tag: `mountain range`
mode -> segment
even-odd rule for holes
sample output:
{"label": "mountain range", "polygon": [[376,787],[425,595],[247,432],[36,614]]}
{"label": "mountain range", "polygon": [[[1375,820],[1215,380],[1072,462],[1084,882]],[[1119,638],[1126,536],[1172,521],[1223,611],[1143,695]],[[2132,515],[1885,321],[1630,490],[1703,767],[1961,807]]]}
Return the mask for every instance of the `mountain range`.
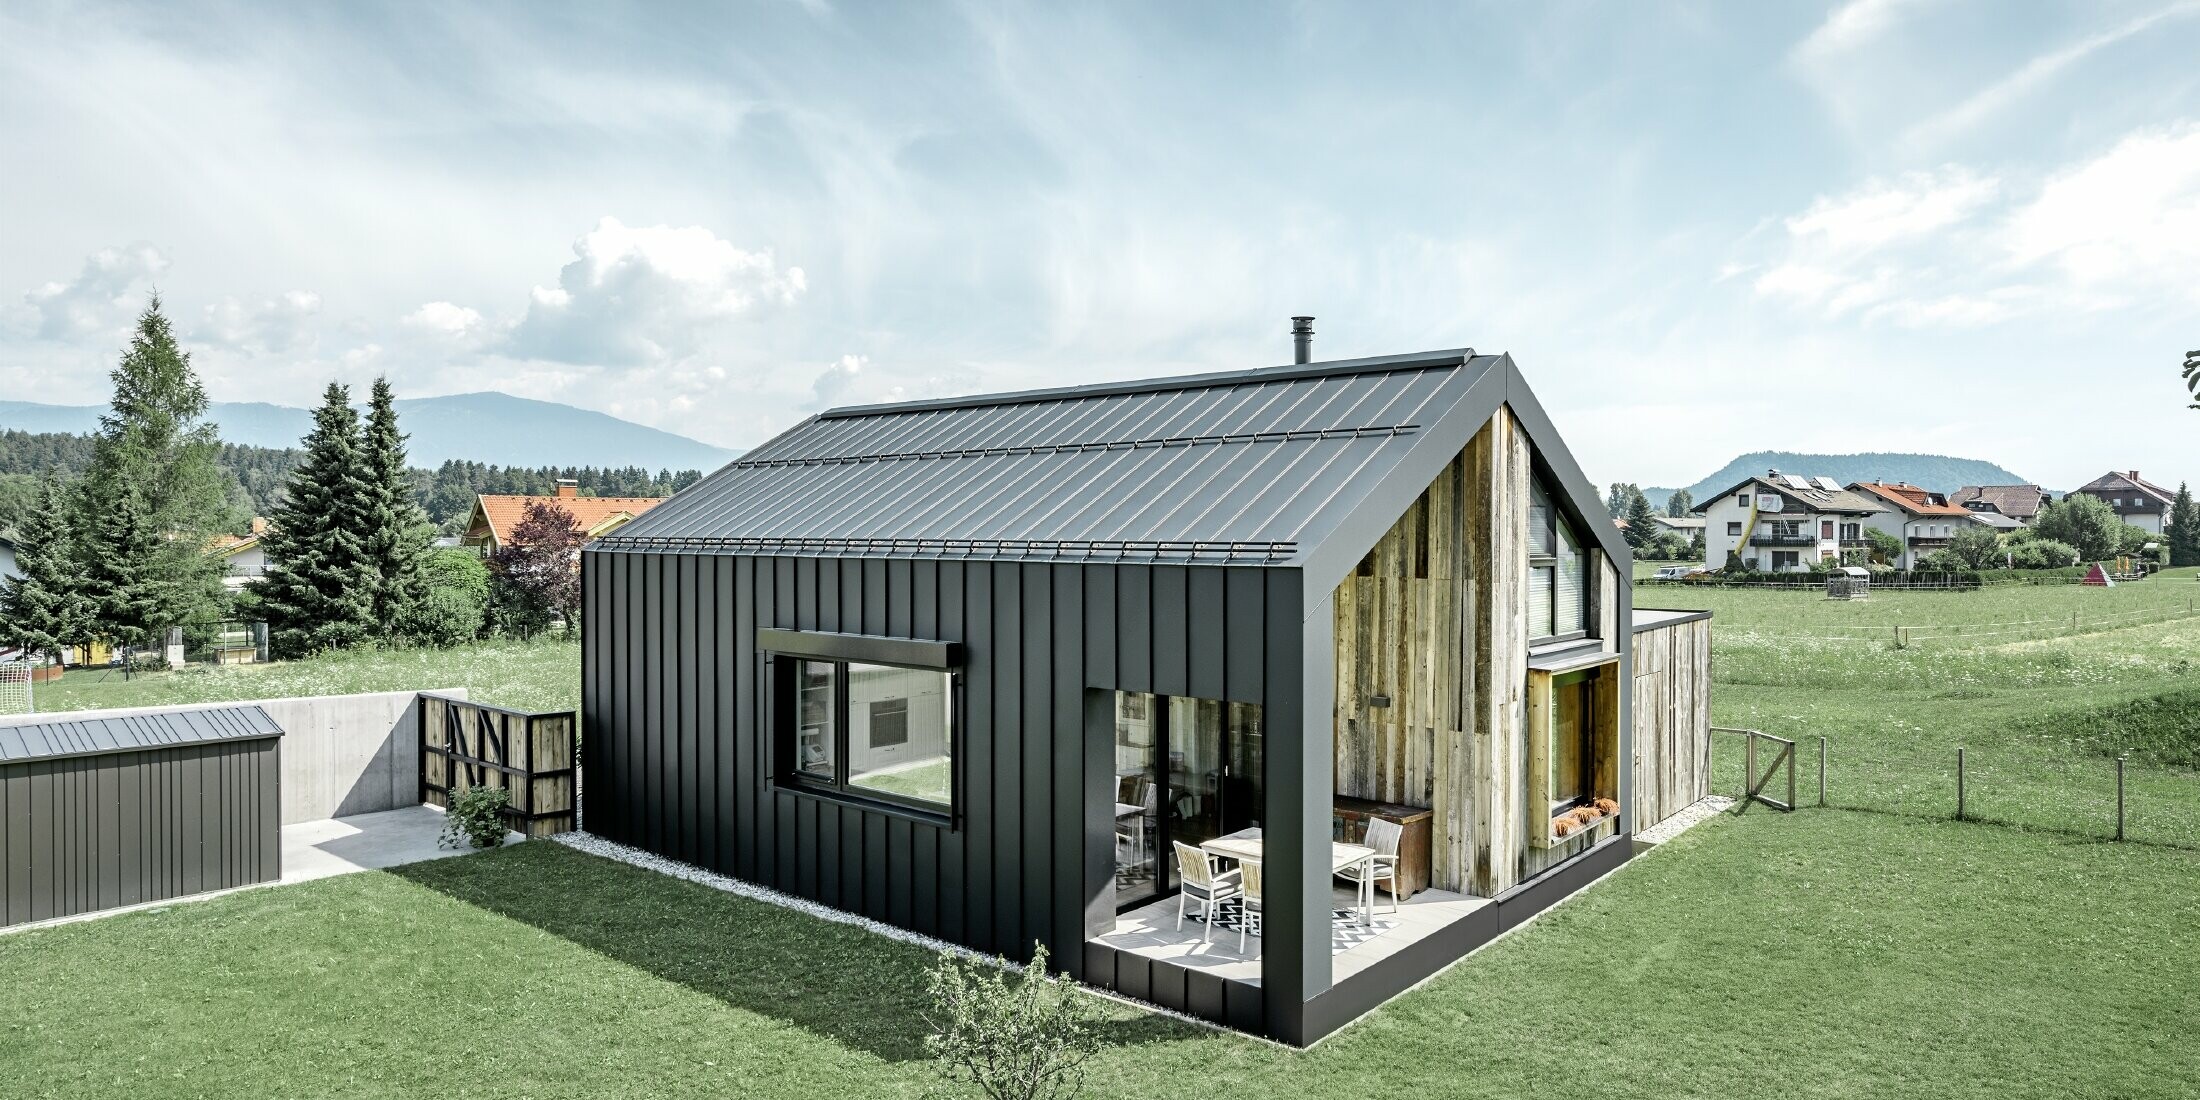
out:
{"label": "mountain range", "polygon": [[[583,466],[712,471],[738,453],[591,410],[493,392],[481,392],[397,400],[400,424],[410,436],[408,453],[411,465],[431,468],[451,459],[517,467]],[[312,424],[310,410],[259,402],[215,402],[208,413],[226,442],[272,448],[297,447]],[[86,434],[96,431],[105,406],[70,406],[0,400],[0,429]]]}
{"label": "mountain range", "polygon": [[[1829,477],[1845,485],[1857,481],[1906,482],[1935,492],[1952,493],[1964,485],[2004,485],[2028,483],[2024,478],[1996,464],[1982,460],[1936,455],[1901,453],[1870,453],[1838,455],[1769,451],[1742,454],[1717,471],[1685,488],[1697,503],[1752,476],[1759,476],[1774,468],[1789,474]],[[1662,508],[1674,489],[1644,487],[1643,492],[1654,507]]]}

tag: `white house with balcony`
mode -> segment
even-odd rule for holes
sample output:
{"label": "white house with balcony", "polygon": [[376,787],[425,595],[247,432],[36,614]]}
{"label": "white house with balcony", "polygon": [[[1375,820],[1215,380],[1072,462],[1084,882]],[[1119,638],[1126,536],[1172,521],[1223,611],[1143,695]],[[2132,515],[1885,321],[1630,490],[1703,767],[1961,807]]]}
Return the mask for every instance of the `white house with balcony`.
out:
{"label": "white house with balcony", "polygon": [[1762,477],[1752,477],[1708,498],[1693,511],[1703,517],[1707,569],[1723,568],[1732,556],[1753,569],[1770,572],[1806,572],[1818,562],[1838,563],[1844,551],[1869,549],[1864,527],[1882,506],[1841,486],[1830,478],[1797,476],[1772,470]]}
{"label": "white house with balcony", "polygon": [[1869,525],[1903,540],[1904,552],[1892,564],[1901,569],[1915,569],[1922,558],[1936,550],[1945,548],[1956,532],[1970,526],[1994,526],[1972,510],[1950,503],[1948,497],[1907,483],[1856,482],[1847,487],[1853,492],[1883,504],[1884,510],[1872,517]]}

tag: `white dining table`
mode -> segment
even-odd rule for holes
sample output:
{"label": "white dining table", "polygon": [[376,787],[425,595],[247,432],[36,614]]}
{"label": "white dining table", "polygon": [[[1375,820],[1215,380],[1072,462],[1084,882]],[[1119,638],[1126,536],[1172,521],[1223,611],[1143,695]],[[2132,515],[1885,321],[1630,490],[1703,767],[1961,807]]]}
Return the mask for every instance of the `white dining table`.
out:
{"label": "white dining table", "polygon": [[[1209,840],[1201,844],[1202,850],[1214,855],[1240,861],[1264,862],[1261,832],[1258,828],[1250,828]],[[1375,849],[1361,845],[1331,842],[1331,861],[1333,874],[1358,865],[1370,864],[1378,853]],[[1362,926],[1372,926],[1372,875],[1363,872],[1357,877]]]}

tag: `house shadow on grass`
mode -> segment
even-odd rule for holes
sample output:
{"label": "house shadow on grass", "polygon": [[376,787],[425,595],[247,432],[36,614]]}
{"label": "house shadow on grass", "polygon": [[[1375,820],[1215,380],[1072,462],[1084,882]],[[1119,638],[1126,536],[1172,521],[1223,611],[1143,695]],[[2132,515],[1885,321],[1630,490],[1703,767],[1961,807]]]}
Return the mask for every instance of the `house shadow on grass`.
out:
{"label": "house shadow on grass", "polygon": [[[393,867],[388,873],[468,904],[530,926],[741,1009],[781,1020],[894,1063],[925,1059],[926,973],[940,957],[927,948],[540,841],[460,858]],[[1194,1039],[1203,1032],[1181,1020],[1109,1004],[1096,1012],[1095,1030],[1105,1047]]]}

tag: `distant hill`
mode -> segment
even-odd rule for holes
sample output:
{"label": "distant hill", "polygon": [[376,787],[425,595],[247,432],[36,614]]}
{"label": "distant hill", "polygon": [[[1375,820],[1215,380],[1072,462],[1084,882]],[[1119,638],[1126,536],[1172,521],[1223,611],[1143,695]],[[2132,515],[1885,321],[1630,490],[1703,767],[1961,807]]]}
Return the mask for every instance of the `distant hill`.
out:
{"label": "distant hill", "polygon": [[[581,466],[713,471],[738,453],[590,410],[489,392],[398,400],[401,425],[410,434],[409,458],[412,465],[432,468],[451,458],[514,467]],[[311,425],[309,410],[256,402],[216,402],[210,412],[226,442],[268,448],[296,447]],[[0,429],[83,434],[96,431],[103,406],[66,406],[0,400]]]}
{"label": "distant hill", "polygon": [[[1686,488],[1698,505],[1710,494],[1720,492],[1749,477],[1761,475],[1774,468],[1789,474],[1830,477],[1845,485],[1855,481],[1908,482],[1936,492],[1951,493],[1963,485],[2024,484],[2028,479],[1988,461],[1936,455],[1895,453],[1872,453],[1837,455],[1768,451],[1740,455],[1716,472]],[[1662,507],[1674,489],[1645,487],[1644,494],[1655,507]]]}

